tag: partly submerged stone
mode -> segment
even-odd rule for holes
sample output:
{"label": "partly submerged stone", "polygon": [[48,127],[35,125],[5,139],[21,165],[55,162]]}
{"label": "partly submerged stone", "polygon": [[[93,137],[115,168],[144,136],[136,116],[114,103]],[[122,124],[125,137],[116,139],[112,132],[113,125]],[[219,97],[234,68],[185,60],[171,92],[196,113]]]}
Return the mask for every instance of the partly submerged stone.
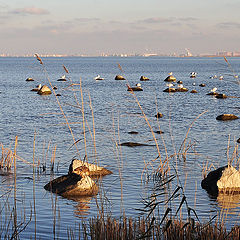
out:
{"label": "partly submerged stone", "polygon": [[140,79],[140,81],[149,81],[149,78],[145,77],[146,76],[141,76]]}
{"label": "partly submerged stone", "polygon": [[57,178],[51,181],[47,184],[44,187],[45,190],[50,191],[54,193],[56,193],[64,197],[79,196],[92,196],[97,194],[98,192],[98,187],[94,181],[88,176],[83,177],[75,173],[70,173],[72,174],[65,175]]}
{"label": "partly submerged stone", "polygon": [[217,196],[219,192],[224,193],[240,193],[240,171],[231,166],[225,166],[210,172],[205,179],[202,180],[201,184],[202,188],[206,190],[209,194],[216,197]]}
{"label": "partly submerged stone", "polygon": [[163,114],[159,112],[156,112],[158,113],[154,116],[157,118],[162,118],[163,116]]}
{"label": "partly submerged stone", "polygon": [[176,88],[176,92],[187,92],[189,90],[187,88],[183,87],[181,88]]}
{"label": "partly submerged stone", "polygon": [[215,97],[218,98],[224,99],[228,97],[227,96],[226,94],[216,94]]}
{"label": "partly submerged stone", "polygon": [[190,93],[198,93],[196,89],[193,89],[193,91],[192,89]]}
{"label": "partly submerged stone", "polygon": [[125,80],[125,78],[124,77],[120,75],[116,75],[115,80]]}
{"label": "partly submerged stone", "polygon": [[240,137],[237,141],[237,143],[240,143]]}
{"label": "partly submerged stone", "polygon": [[69,167],[69,174],[73,172],[73,171],[79,167],[84,166],[88,167],[89,171],[89,175],[92,176],[102,176],[112,174],[112,171],[109,170],[103,167],[98,166],[98,165],[85,162],[81,161],[83,160],[73,159]]}
{"label": "partly submerged stone", "polygon": [[162,91],[164,92],[176,92],[176,89],[174,88],[166,88],[166,89]]}
{"label": "partly submerged stone", "polygon": [[235,115],[233,114],[223,114],[216,117],[217,120],[227,121],[228,120],[234,120],[239,118]]}
{"label": "partly submerged stone", "polygon": [[176,78],[174,76],[170,75],[163,81],[171,82],[175,82],[176,80]]}
{"label": "partly submerged stone", "polygon": [[34,79],[29,77],[29,78],[26,79],[26,81],[34,81]]}
{"label": "partly submerged stone", "polygon": [[153,145],[146,144],[134,142],[123,142],[125,143],[121,143],[118,145],[123,146],[133,147],[144,146],[155,146]]}
{"label": "partly submerged stone", "polygon": [[45,85],[43,85],[40,89],[39,91],[38,89],[38,94],[43,95],[50,95],[52,93],[49,87]]}

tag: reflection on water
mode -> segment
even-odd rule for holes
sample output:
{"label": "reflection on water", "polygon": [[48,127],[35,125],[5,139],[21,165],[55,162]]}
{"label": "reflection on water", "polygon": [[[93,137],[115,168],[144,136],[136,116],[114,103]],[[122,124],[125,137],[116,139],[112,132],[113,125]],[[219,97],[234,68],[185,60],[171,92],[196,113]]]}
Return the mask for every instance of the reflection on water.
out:
{"label": "reflection on water", "polygon": [[68,200],[71,200],[77,203],[76,204],[74,207],[75,207],[74,211],[74,215],[77,217],[81,218],[82,219],[86,218],[87,215],[89,215],[90,206],[89,205],[91,201],[92,197],[67,197]]}
{"label": "reflection on water", "polygon": [[239,207],[240,201],[240,194],[229,194],[219,193],[218,198],[217,196],[217,201],[220,207],[224,209],[233,209]]}

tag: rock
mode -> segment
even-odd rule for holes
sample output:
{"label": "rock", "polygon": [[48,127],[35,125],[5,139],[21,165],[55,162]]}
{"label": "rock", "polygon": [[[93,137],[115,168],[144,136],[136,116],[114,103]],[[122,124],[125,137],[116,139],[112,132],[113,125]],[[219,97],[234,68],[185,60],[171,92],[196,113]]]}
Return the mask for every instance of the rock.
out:
{"label": "rock", "polygon": [[171,81],[175,82],[176,80],[176,78],[174,76],[170,75],[163,81],[166,81],[171,82]]}
{"label": "rock", "polygon": [[132,131],[128,132],[128,134],[138,134],[138,132],[136,131]]}
{"label": "rock", "polygon": [[125,80],[125,78],[124,77],[120,75],[116,75],[115,80]]}
{"label": "rock", "polygon": [[240,137],[237,141],[237,143],[240,143]]}
{"label": "rock", "polygon": [[179,80],[177,83],[179,84],[183,84],[183,82]]}
{"label": "rock", "polygon": [[143,146],[154,146],[156,145],[151,145],[145,144],[134,142],[125,142],[118,145],[123,146],[134,147]]}
{"label": "rock", "polygon": [[137,86],[131,87],[127,84],[127,91],[143,91],[143,90],[141,86]]}
{"label": "rock", "polygon": [[226,120],[234,120],[239,118],[235,115],[233,114],[223,114],[218,116],[217,115],[216,120],[228,121]]}
{"label": "rock", "polygon": [[197,90],[193,89],[193,91],[192,89],[190,93],[198,93]]}
{"label": "rock", "polygon": [[176,88],[176,92],[187,92],[188,90],[189,89],[183,87],[181,88]]}
{"label": "rock", "polygon": [[149,81],[149,78],[145,77],[146,76],[141,76],[140,79],[140,81]]}
{"label": "rock", "polygon": [[216,98],[220,98],[224,99],[227,98],[227,95],[223,94],[216,94],[215,96]]}
{"label": "rock", "polygon": [[56,93],[56,96],[60,96],[62,95],[58,93],[57,95]]}
{"label": "rock", "polygon": [[166,88],[166,89],[162,91],[164,92],[176,92],[176,89],[174,88]]}
{"label": "rock", "polygon": [[73,159],[69,167],[69,173],[71,173],[76,169],[79,167],[84,166],[88,167],[89,171],[89,176],[102,176],[112,174],[112,171],[109,170],[103,167],[97,166],[97,165],[85,162],[82,161],[77,159]]}
{"label": "rock", "polygon": [[154,132],[158,134],[163,134],[164,132],[160,130]]}
{"label": "rock", "polygon": [[43,85],[40,89],[39,91],[38,89],[38,94],[43,95],[50,95],[52,93],[49,87],[45,85]]}
{"label": "rock", "polygon": [[47,184],[44,187],[45,190],[50,191],[54,193],[56,193],[64,197],[75,196],[92,196],[97,194],[98,192],[98,187],[94,181],[88,176],[83,177],[75,173],[70,173],[72,174],[65,175],[57,178],[51,181]]}
{"label": "rock", "polygon": [[159,112],[156,112],[158,113],[154,116],[157,118],[162,118],[163,116],[163,114]]}
{"label": "rock", "polygon": [[26,81],[34,81],[34,79],[33,79],[29,77],[29,78],[26,79]]}
{"label": "rock", "polygon": [[205,87],[205,84],[203,83],[198,86],[202,87]]}
{"label": "rock", "polygon": [[226,166],[219,168],[216,170],[210,172],[205,179],[202,180],[201,184],[202,188],[206,190],[209,194],[215,197],[220,193],[225,193],[229,194],[234,193],[240,193],[240,173],[238,170],[231,166]]}
{"label": "rock", "polygon": [[203,179],[201,183],[201,187],[206,190],[209,194],[216,197],[218,194],[218,192],[217,181],[221,178],[223,170],[228,167],[226,166],[224,166],[208,173],[207,177]]}
{"label": "rock", "polygon": [[219,94],[216,92],[211,92],[206,95],[218,96],[217,95]]}

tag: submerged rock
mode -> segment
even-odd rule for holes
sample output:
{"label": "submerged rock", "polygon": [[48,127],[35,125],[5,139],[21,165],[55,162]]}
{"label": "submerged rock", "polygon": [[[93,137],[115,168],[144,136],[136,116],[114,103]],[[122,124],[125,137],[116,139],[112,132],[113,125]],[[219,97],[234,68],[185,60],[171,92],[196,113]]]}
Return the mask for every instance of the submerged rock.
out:
{"label": "submerged rock", "polygon": [[198,93],[197,90],[193,89],[193,91],[192,89],[190,93]]}
{"label": "submerged rock", "polygon": [[124,77],[120,75],[116,75],[115,80],[125,80],[125,78]]}
{"label": "submerged rock", "polygon": [[217,120],[227,121],[228,120],[234,120],[239,118],[235,115],[233,114],[223,114],[216,117]]}
{"label": "submerged rock", "polygon": [[231,166],[225,166],[210,172],[205,179],[202,180],[201,184],[202,188],[206,190],[209,194],[215,197],[217,196],[219,192],[224,193],[230,194],[233,193],[240,193],[240,173],[238,170]]}
{"label": "submerged rock", "polygon": [[138,134],[138,132],[136,131],[132,131],[128,132],[128,134]]}
{"label": "submerged rock", "polygon": [[103,167],[98,166],[98,165],[85,162],[81,161],[83,160],[73,159],[69,167],[69,174],[71,174],[76,169],[79,167],[84,166],[88,168],[89,170],[89,176],[102,176],[112,174],[112,171],[109,170]]}
{"label": "submerged rock", "polygon": [[29,77],[29,78],[26,79],[26,81],[34,81],[34,79]]}

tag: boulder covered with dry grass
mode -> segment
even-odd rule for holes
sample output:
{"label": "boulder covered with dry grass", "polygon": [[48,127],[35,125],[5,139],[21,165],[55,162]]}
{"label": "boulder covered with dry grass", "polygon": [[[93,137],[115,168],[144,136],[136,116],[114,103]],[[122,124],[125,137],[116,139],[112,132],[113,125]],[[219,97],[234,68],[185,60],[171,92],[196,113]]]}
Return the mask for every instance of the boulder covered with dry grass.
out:
{"label": "boulder covered with dry grass", "polygon": [[79,167],[84,166],[85,166],[89,168],[89,175],[92,176],[102,176],[112,174],[112,171],[109,170],[103,167],[101,167],[95,164],[93,164],[76,159],[73,159],[69,167],[69,174],[73,172],[75,172],[73,171]]}

